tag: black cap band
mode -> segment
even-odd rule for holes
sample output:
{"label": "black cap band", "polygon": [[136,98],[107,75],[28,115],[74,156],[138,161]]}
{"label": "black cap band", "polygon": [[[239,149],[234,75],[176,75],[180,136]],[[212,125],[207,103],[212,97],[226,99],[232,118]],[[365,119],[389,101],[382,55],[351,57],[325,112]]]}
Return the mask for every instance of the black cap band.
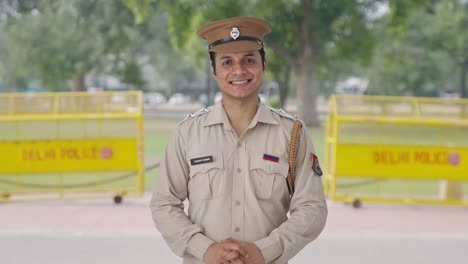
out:
{"label": "black cap band", "polygon": [[214,47],[219,45],[224,44],[235,41],[251,41],[256,42],[260,45],[264,46],[264,42],[261,40],[255,37],[245,36],[240,36],[235,39],[231,37],[215,41],[208,46],[208,50],[212,49]]}

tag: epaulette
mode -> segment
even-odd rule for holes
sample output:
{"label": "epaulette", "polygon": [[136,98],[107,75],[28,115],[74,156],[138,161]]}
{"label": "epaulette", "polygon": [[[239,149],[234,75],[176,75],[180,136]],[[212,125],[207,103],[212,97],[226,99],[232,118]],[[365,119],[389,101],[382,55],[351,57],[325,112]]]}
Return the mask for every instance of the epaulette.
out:
{"label": "epaulette", "polygon": [[211,108],[204,108],[202,109],[201,109],[192,113],[188,114],[182,122],[183,122],[190,119],[203,115],[210,112],[211,110]]}
{"label": "epaulette", "polygon": [[272,111],[282,116],[292,120],[294,121],[298,120],[298,117],[295,115],[288,113],[282,109],[278,109],[270,108]]}

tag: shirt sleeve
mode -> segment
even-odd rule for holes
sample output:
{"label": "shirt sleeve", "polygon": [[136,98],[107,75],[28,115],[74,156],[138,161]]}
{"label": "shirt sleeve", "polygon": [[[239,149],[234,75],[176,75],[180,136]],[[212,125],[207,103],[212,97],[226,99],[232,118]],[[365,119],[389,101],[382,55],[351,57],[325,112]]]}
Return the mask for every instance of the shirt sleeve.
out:
{"label": "shirt sleeve", "polygon": [[322,183],[321,171],[318,165],[318,161],[314,161],[314,150],[313,145],[307,132],[307,128],[303,125],[300,138],[296,164],[295,191],[291,199],[290,208],[290,216],[287,221],[271,232],[269,236],[255,242],[264,256],[266,263],[285,263],[293,257],[309,243],[317,238],[322,231],[325,225],[328,211]]}
{"label": "shirt sleeve", "polygon": [[153,219],[156,226],[173,252],[183,258],[187,253],[203,261],[204,254],[213,241],[204,235],[202,227],[191,222],[184,210],[184,201],[187,197],[188,191],[188,178],[189,166],[186,158],[184,138],[182,136],[179,129],[176,129],[169,140],[165,152],[164,156],[161,162],[152,198],[150,204]]}

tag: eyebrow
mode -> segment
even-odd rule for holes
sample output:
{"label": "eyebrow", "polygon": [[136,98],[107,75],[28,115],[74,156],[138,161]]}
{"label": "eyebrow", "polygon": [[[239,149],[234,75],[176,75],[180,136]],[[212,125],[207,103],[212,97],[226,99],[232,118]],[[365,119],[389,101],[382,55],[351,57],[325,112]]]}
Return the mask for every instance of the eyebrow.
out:
{"label": "eyebrow", "polygon": [[[225,55],[221,57],[220,56],[220,60],[232,58],[232,56]],[[256,55],[252,53],[249,53],[243,56],[244,57],[253,57]]]}

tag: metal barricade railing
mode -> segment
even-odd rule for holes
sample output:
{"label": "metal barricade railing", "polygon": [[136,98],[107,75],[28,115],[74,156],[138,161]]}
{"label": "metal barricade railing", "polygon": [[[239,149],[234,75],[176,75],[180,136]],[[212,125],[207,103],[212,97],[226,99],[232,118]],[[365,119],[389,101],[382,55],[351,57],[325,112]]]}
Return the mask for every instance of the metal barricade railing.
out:
{"label": "metal barricade railing", "polygon": [[465,196],[468,192],[468,100],[456,99],[402,97],[354,96],[339,95],[332,96],[326,131],[325,169],[327,194],[331,200],[348,202],[359,208],[362,201],[379,202],[468,205]]}
{"label": "metal barricade railing", "polygon": [[142,194],[144,189],[143,127],[142,104],[142,94],[136,90],[126,92],[79,92],[22,94],[14,93],[0,94],[0,176],[0,201],[40,199],[70,199],[88,197],[106,197],[112,194],[115,202],[121,202],[123,194]]}

